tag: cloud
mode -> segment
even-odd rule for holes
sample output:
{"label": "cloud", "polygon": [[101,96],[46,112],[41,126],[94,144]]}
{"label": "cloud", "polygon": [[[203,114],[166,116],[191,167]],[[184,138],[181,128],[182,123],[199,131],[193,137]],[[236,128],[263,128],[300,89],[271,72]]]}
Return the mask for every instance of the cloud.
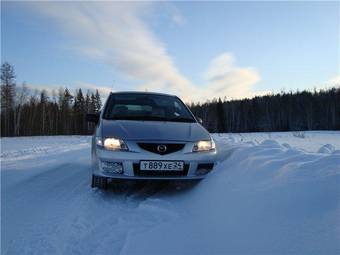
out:
{"label": "cloud", "polygon": [[[33,5],[39,11],[58,24],[62,30],[68,34],[75,42],[72,49],[85,56],[107,64],[117,71],[127,80],[135,83],[138,90],[156,91],[176,94],[188,101],[203,100],[224,95],[234,98],[246,97],[254,94],[252,90],[253,85],[260,80],[259,74],[252,68],[243,68],[236,66],[232,54],[224,53],[213,59],[205,75],[205,83],[200,86],[195,85],[178,70],[173,60],[167,51],[165,44],[158,39],[143,20],[144,15],[149,15],[151,10],[154,10],[154,3],[135,2],[39,2]],[[178,24],[185,22],[184,17],[175,8],[169,8],[173,10],[172,21]]]}
{"label": "cloud", "polygon": [[[182,14],[180,10],[176,7],[174,3],[170,2],[165,2],[165,9],[166,7],[169,11],[170,18],[173,23],[177,25],[182,25],[186,24],[186,20],[184,16]],[[164,6],[164,3],[163,4]]]}
{"label": "cloud", "polygon": [[322,81],[314,84],[312,85],[309,84],[304,87],[304,90],[311,91],[311,92],[315,90],[317,91],[322,90],[327,90],[333,88],[340,88],[340,75],[337,75],[327,80]]}
{"label": "cloud", "polygon": [[325,82],[325,87],[340,87],[340,75],[337,75],[337,76]]}
{"label": "cloud", "polygon": [[172,19],[173,22],[178,25],[182,25],[185,24],[186,21],[185,20],[183,16],[178,13],[174,13],[176,14],[173,14]]}
{"label": "cloud", "polygon": [[53,20],[65,31],[74,38],[79,41],[81,46],[75,46],[75,49],[82,54],[101,61],[120,71],[127,79],[140,82],[139,89],[147,89],[159,91],[167,91],[179,93],[188,96],[196,89],[177,69],[161,41],[159,41],[143,22],[142,15],[148,12],[148,4],[144,3],[101,2],[73,3],[49,2],[51,3],[38,3],[36,8]]}
{"label": "cloud", "polygon": [[264,91],[255,93],[253,90],[253,86],[260,81],[260,76],[254,68],[248,67],[243,68],[239,67],[235,64],[235,59],[231,53],[222,53],[214,58],[211,62],[207,70],[204,75],[204,78],[207,82],[207,87],[208,95],[212,97],[219,95],[225,96],[228,98],[233,98],[235,99],[247,97],[253,97],[256,93],[256,95],[268,93]]}

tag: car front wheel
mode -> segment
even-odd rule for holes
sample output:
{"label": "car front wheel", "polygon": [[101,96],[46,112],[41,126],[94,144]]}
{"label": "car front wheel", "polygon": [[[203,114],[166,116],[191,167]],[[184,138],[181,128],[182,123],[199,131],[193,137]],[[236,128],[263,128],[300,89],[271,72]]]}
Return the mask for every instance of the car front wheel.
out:
{"label": "car front wheel", "polygon": [[97,188],[106,190],[108,185],[108,181],[106,177],[96,176],[97,175],[92,175],[92,180],[91,187],[93,188],[97,187]]}

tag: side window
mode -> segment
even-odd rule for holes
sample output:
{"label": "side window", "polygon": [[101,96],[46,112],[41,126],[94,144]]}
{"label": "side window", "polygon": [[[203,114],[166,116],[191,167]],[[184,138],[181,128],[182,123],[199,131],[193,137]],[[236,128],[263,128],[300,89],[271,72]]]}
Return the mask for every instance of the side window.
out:
{"label": "side window", "polygon": [[174,103],[174,115],[176,116],[180,116],[183,111],[183,110],[180,104],[176,101]]}

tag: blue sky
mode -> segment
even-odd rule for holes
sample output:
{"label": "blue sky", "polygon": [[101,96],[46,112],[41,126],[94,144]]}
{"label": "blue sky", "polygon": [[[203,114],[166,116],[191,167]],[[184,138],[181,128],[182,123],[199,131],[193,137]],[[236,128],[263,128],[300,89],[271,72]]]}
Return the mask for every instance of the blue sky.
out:
{"label": "blue sky", "polygon": [[215,97],[241,98],[286,90],[298,90],[329,87],[340,83],[339,68],[340,59],[339,44],[340,37],[339,14],[339,2],[148,2],[96,2],[5,2],[1,1],[1,47],[2,61],[7,61],[14,65],[19,83],[26,81],[29,86],[51,90],[63,86],[88,89],[98,88],[104,94],[111,90],[139,90],[158,91],[178,94],[187,100],[203,100]]}

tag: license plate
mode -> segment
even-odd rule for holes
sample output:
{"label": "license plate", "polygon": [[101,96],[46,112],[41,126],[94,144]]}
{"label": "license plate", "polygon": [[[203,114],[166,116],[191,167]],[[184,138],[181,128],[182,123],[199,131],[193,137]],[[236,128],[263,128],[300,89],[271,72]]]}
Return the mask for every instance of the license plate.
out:
{"label": "license plate", "polygon": [[184,168],[184,162],[182,161],[140,161],[140,170],[149,171],[182,171]]}

